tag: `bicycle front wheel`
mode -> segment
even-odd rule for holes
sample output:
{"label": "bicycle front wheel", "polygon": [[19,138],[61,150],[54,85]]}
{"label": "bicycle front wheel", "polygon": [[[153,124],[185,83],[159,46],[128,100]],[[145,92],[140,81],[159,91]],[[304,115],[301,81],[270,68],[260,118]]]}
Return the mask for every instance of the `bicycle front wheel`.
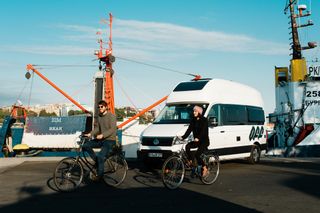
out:
{"label": "bicycle front wheel", "polygon": [[105,162],[104,167],[104,172],[103,179],[106,184],[115,187],[120,185],[124,180],[127,174],[128,166],[126,161],[122,156],[116,155],[112,155],[114,156],[110,156]]}
{"label": "bicycle front wheel", "polygon": [[174,189],[178,188],[181,184],[183,180],[185,173],[185,168],[184,164],[182,160],[179,156],[170,156],[164,163],[162,169],[162,180],[165,186],[170,189]]}
{"label": "bicycle front wheel", "polygon": [[81,164],[74,158],[63,158],[57,165],[55,169],[54,176],[54,182],[57,188],[61,191],[65,192],[72,191],[79,187],[82,181],[83,177],[83,168]]}
{"label": "bicycle front wheel", "polygon": [[220,165],[220,163],[218,155],[208,154],[206,157],[205,162],[208,169],[207,175],[201,177],[201,180],[203,183],[208,185],[214,183],[218,177],[219,173]]}

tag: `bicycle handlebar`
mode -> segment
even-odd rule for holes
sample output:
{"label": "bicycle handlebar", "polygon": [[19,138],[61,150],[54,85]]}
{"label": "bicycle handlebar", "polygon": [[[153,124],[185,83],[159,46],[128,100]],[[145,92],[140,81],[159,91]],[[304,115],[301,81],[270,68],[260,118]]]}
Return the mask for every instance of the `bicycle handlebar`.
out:
{"label": "bicycle handlebar", "polygon": [[86,136],[82,133],[82,134],[79,135],[79,139],[81,140],[77,142],[78,144],[78,145],[82,146],[86,141],[90,140],[90,137]]}
{"label": "bicycle handlebar", "polygon": [[173,139],[173,144],[175,145],[180,144],[184,144],[188,143],[186,139],[182,139],[181,141],[180,136],[175,136]]}

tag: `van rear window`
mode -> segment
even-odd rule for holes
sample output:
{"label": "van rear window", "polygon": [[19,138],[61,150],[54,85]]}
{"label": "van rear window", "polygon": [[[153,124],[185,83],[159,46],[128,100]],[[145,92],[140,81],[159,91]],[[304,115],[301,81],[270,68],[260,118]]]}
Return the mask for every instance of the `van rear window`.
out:
{"label": "van rear window", "polygon": [[210,81],[195,81],[193,82],[183,82],[177,85],[173,91],[184,91],[199,90],[203,89],[203,87]]}

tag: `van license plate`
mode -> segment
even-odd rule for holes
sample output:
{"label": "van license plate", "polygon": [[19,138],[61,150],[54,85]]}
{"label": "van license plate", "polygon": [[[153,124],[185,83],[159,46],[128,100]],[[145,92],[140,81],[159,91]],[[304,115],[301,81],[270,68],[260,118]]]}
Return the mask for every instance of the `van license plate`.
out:
{"label": "van license plate", "polygon": [[148,153],[148,156],[151,157],[156,157],[157,158],[162,157],[162,153]]}

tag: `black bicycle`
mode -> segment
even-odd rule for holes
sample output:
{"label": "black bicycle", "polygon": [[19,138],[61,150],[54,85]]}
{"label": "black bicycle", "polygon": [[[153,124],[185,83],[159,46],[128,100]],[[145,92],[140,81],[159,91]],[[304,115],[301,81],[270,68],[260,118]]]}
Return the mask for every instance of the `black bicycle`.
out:
{"label": "black bicycle", "polygon": [[[76,157],[68,157],[61,160],[57,165],[54,172],[54,182],[56,186],[60,191],[65,192],[72,191],[78,188],[82,182],[84,177],[85,171],[90,172],[91,177],[97,177],[97,172],[93,162],[94,161],[87,159],[91,157],[87,157],[82,149],[83,144],[89,140],[89,138],[82,135],[79,135],[80,141],[77,142],[79,146]],[[124,180],[127,174],[128,166],[123,154],[122,150],[120,146],[114,146],[112,151],[108,156],[104,164],[104,169],[103,180],[107,185],[116,187],[120,185]],[[87,170],[84,170],[84,166],[86,166]]]}
{"label": "black bicycle", "polygon": [[[162,169],[162,180],[165,186],[170,189],[175,189],[179,187],[182,183],[187,170],[192,172],[190,174],[198,176],[203,183],[208,185],[214,183],[217,179],[219,174],[220,164],[219,157],[217,153],[212,151],[206,151],[200,156],[208,170],[206,175],[204,176],[201,175],[201,168],[190,166],[185,149],[186,143],[185,141],[178,141],[181,144],[183,144],[180,151],[167,158],[164,163]],[[176,144],[178,139],[176,139]]]}

